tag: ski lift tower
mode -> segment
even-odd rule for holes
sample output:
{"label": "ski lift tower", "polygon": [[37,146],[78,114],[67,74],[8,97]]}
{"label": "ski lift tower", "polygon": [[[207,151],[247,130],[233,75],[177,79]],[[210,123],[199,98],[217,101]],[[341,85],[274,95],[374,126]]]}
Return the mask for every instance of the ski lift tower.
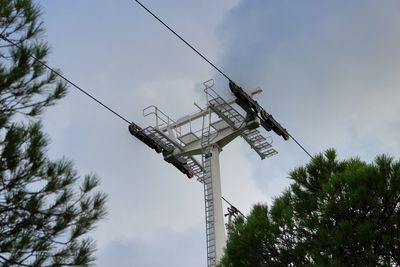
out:
{"label": "ski lift tower", "polygon": [[[277,134],[288,140],[289,136],[286,130],[281,127],[251,96],[263,91],[259,88],[248,93],[231,81],[229,86],[235,97],[229,100],[225,100],[213,89],[214,81],[210,80],[203,83],[205,87],[204,91],[207,99],[207,106],[203,109],[195,103],[199,111],[176,120],[172,119],[155,106],[150,106],[142,111],[144,116],[154,115],[155,125],[143,129],[133,123],[129,127],[130,133],[159,153],[162,153],[165,161],[172,164],[190,178],[195,177],[204,185],[207,253],[207,267],[214,267],[222,258],[225,245],[225,234],[224,215],[222,203],[219,155],[223,148],[240,135],[262,159],[278,154],[271,144],[273,139],[264,137],[257,129],[261,124],[268,132],[272,130]],[[242,115],[234,105],[240,106],[244,111]]]}

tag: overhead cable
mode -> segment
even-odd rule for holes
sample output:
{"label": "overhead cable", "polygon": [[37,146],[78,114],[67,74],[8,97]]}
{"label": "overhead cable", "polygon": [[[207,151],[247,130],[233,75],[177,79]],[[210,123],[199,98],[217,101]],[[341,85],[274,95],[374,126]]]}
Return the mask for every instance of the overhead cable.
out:
{"label": "overhead cable", "polygon": [[240,215],[247,219],[247,217],[239,210],[227,200],[223,197],[221,197],[225,202],[236,210],[237,210]]}
{"label": "overhead cable", "polygon": [[135,0],[138,4],[150,14],[164,26],[177,37],[184,43],[189,47],[197,54],[202,58],[208,63],[223,76],[227,79],[230,80],[231,80],[224,72],[213,63],[206,57],[189,43],[182,37],[177,33],[162,20],[145,6],[139,1],[137,0]]}
{"label": "overhead cable", "polygon": [[304,147],[305,146],[303,146],[289,133],[290,138],[294,140],[293,141],[307,154],[311,159],[315,159],[314,158]]}
{"label": "overhead cable", "polygon": [[[131,124],[132,123],[114,110],[92,95],[70,80],[54,69],[52,68],[44,62],[40,60],[32,54],[28,54],[29,56],[30,57],[61,78],[69,84],[71,85],[80,91],[93,100],[112,113],[124,121],[129,124]],[[0,38],[1,38],[19,49],[22,49],[22,46],[19,45],[8,38],[1,34],[0,33]]]}
{"label": "overhead cable", "polygon": [[[230,82],[234,81],[227,75],[218,67],[207,58],[180,35],[174,30],[169,26],[161,19],[156,15],[148,8],[138,0],[133,0],[138,4],[152,16],[177,37],[190,48],[203,59],[222,75],[224,77]],[[289,135],[302,150],[311,158],[313,158],[313,156],[291,135],[289,133]]]}
{"label": "overhead cable", "polygon": [[[115,115],[122,120],[130,125],[133,123],[128,120],[114,110],[112,109],[97,98],[92,95],[72,81],[54,69],[44,62],[40,60],[32,54],[28,54],[31,58],[39,63],[56,75],[58,76],[78,90],[93,100],[98,104],[100,105]],[[19,45],[3,35],[4,34],[0,34],[0,38],[19,49],[22,49],[22,46]],[[222,199],[230,205],[231,205],[226,199],[222,197]],[[244,216],[240,211],[239,212]]]}

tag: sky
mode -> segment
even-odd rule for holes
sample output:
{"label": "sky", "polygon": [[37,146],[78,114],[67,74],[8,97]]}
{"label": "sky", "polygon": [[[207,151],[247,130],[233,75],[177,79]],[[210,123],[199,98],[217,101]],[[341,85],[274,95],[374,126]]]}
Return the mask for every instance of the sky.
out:
{"label": "sky", "polygon": [[[335,147],[341,159],[357,156],[366,161],[372,161],[376,155],[384,153],[399,158],[400,100],[400,2],[396,0],[311,1],[265,0],[224,0],[182,1],[142,0],[147,6],[214,62],[239,85],[246,89],[263,88],[264,92],[255,99],[313,154]],[[100,189],[108,194],[108,216],[91,235],[97,242],[97,266],[145,266],[206,266],[206,259],[203,187],[198,181],[188,179],[156,153],[129,134],[126,123],[111,114],[71,87],[68,96],[44,114],[44,126],[51,140],[49,155],[55,159],[65,157],[73,160],[80,173],[96,173],[101,179]],[[201,83],[211,78],[215,79],[215,88],[223,97],[230,97],[227,81],[131,0],[108,1],[100,0],[73,1],[63,0],[40,0],[46,32],[44,36],[51,46],[50,65],[59,68],[64,75],[127,118],[144,126],[153,125],[153,120],[142,117],[142,110],[153,104],[175,119],[198,110],[192,103],[206,105]],[[226,146],[221,154],[222,191],[224,196],[247,215],[255,203],[270,203],[290,185],[289,172],[310,159],[293,141],[285,141],[271,133],[264,133],[272,136],[278,155],[262,161],[241,138]]]}

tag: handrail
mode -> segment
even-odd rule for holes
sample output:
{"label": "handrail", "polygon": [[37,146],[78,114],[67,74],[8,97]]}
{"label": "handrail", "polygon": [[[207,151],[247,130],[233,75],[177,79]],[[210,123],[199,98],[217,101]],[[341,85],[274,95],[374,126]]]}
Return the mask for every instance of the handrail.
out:
{"label": "handrail", "polygon": [[[212,99],[219,97],[221,96],[213,89],[212,88],[214,85],[214,79],[211,79],[203,83],[204,87],[205,85],[204,91],[206,95],[207,102],[208,104],[209,98]],[[209,83],[212,82],[211,84]]]}
{"label": "handrail", "polygon": [[[156,128],[158,129],[161,127],[167,127],[172,124],[174,124],[177,122],[171,118],[162,111],[156,106],[155,105],[151,105],[143,109],[143,116],[145,117],[149,116],[153,114],[155,115],[156,123]],[[175,128],[174,129],[179,137],[180,134],[181,136],[181,129]]]}

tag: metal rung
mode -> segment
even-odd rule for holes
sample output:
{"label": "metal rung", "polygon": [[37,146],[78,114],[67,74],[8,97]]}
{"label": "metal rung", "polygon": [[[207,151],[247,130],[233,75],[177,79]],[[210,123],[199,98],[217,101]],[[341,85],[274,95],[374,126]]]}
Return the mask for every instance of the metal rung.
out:
{"label": "metal rung", "polygon": [[256,135],[255,137],[251,138],[251,141],[254,142],[261,142],[266,140],[266,138],[261,135]]}
{"label": "metal rung", "polygon": [[258,149],[263,150],[263,149],[272,147],[271,144],[267,143],[265,143],[263,144],[255,147]]}

